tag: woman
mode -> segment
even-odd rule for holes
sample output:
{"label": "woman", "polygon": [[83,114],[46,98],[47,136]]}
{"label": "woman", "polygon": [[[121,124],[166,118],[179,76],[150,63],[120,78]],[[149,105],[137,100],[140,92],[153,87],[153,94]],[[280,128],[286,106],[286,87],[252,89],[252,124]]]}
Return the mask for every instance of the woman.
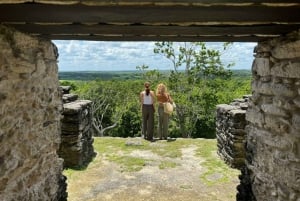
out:
{"label": "woman", "polygon": [[142,108],[142,127],[143,127],[142,131],[145,139],[150,140],[148,141],[153,141],[154,120],[154,114],[155,110],[154,108],[155,100],[155,96],[154,91],[150,90],[150,84],[149,82],[145,82],[144,85],[145,89],[140,93],[140,101]]}
{"label": "woman", "polygon": [[165,113],[164,110],[164,103],[168,102],[173,103],[173,101],[170,95],[167,91],[167,87],[162,83],[157,86],[156,94],[158,105],[158,135],[160,139],[167,139],[168,135],[169,118],[169,114]]}

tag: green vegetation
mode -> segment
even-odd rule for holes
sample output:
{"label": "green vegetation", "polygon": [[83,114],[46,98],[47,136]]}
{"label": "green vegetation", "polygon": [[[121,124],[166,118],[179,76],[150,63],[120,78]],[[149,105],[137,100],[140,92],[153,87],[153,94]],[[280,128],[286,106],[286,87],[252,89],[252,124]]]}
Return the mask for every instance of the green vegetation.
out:
{"label": "green vegetation", "polygon": [[[150,151],[157,155],[162,157],[166,157],[172,159],[181,157],[181,148],[189,144],[191,141],[188,140],[184,142],[175,141],[171,143],[164,141],[156,142],[154,147],[152,143],[144,140],[134,141],[132,145],[129,143],[125,143],[130,139],[126,138],[117,138],[103,137],[101,138],[95,138],[94,145],[95,150],[103,157],[110,161],[117,163],[121,165],[121,171],[131,172],[134,171],[138,171],[142,169],[149,160],[146,160],[142,158],[132,157],[134,156],[128,156],[134,151],[139,150],[146,151]],[[176,166],[176,163],[169,161],[164,161],[160,162],[159,168],[162,169],[171,168]],[[73,174],[68,172],[67,172],[67,174]]]}
{"label": "green vegetation", "polygon": [[[231,78],[225,79],[220,78],[208,81],[202,80],[196,85],[183,84],[180,80],[181,86],[181,93],[175,89],[170,88],[170,92],[177,105],[176,111],[172,115],[170,121],[170,127],[169,132],[171,137],[215,138],[215,108],[217,104],[229,103],[236,98],[240,98],[246,94],[250,94],[250,77],[245,77],[240,74],[237,76],[233,75]],[[105,81],[101,80],[88,81],[62,80],[61,85],[71,86],[73,90],[71,92],[79,95],[81,99],[88,99],[93,101],[94,108],[99,108],[93,112],[99,129],[96,133],[103,131],[99,136],[107,136],[132,137],[141,135],[141,114],[138,96],[139,92],[143,89],[144,80],[134,79],[132,80],[109,80]],[[158,82],[156,81],[151,83],[153,91]],[[111,129],[104,131],[104,128],[114,125],[116,126]],[[159,80],[168,84],[168,79]]]}
{"label": "green vegetation", "polygon": [[[182,156],[182,149],[192,146],[196,147],[196,156],[201,158],[204,160],[198,165],[204,167],[204,172],[200,174],[201,181],[208,185],[213,185],[219,183],[229,182],[234,177],[236,177],[236,171],[234,171],[225,164],[216,154],[216,139],[181,139],[169,142],[167,141],[158,141],[154,143],[151,143],[142,139],[134,138],[98,137],[94,139],[94,148],[97,153],[97,157],[91,162],[90,166],[101,166],[101,161],[103,159],[119,164],[119,171],[124,172],[136,172],[141,170],[146,164],[151,163],[158,164],[158,168],[161,169],[174,168],[180,165],[174,160],[180,160]],[[76,178],[83,174],[84,170],[76,170],[68,169],[63,172],[69,178]],[[141,156],[139,157],[134,154],[136,151],[140,151],[155,154],[159,157],[149,158]],[[132,141],[133,145],[128,145],[128,141]]]}
{"label": "green vegetation", "polygon": [[[251,92],[250,86],[251,78],[251,71],[243,70],[230,71],[229,69],[233,64],[224,65],[220,58],[221,52],[215,50],[207,49],[205,43],[188,43],[176,50],[171,42],[157,42],[154,52],[169,60],[173,65],[173,69],[169,71],[147,70],[150,68],[145,65],[137,66],[135,71],[105,72],[60,72],[61,85],[68,85],[72,87],[74,93],[78,94],[81,99],[90,99],[93,103],[93,115],[94,117],[93,126],[96,136],[132,137],[141,136],[141,115],[139,99],[138,97],[141,90],[143,90],[143,84],[146,80],[151,82],[153,91],[161,81],[166,84],[177,106],[175,111],[172,115],[170,121],[169,135],[174,138],[178,137],[191,138],[215,138],[215,110],[217,104],[229,103],[234,99],[239,98]],[[229,44],[225,43],[224,46],[225,51]],[[179,70],[179,67],[184,67],[184,70]]]}
{"label": "green vegetation", "polygon": [[[139,80],[144,79],[144,77],[145,77],[144,73],[147,73],[155,71],[155,72],[159,72],[163,79],[167,78],[170,74],[170,70],[159,70],[161,71],[153,70],[147,70],[147,68],[143,70],[121,71],[61,71],[57,74],[59,74],[59,80],[66,83],[69,81],[96,81],[94,80],[103,81],[108,81],[115,80],[119,81],[134,80]],[[252,75],[250,70],[231,70],[232,72],[233,77],[238,78],[242,78],[249,79]],[[179,70],[179,72],[184,72],[183,70]],[[145,79],[146,79],[151,75],[148,75]]]}
{"label": "green vegetation", "polygon": [[[141,138],[98,137],[94,137],[94,147],[97,154],[94,159],[85,170],[74,170],[70,169],[64,170],[63,174],[67,176],[69,199],[74,200],[101,200],[104,195],[114,196],[122,190],[122,196],[128,195],[131,200],[136,195],[138,200],[144,195],[136,193],[135,189],[141,185],[152,186],[148,190],[158,196],[163,195],[166,188],[175,194],[181,195],[185,192],[187,196],[191,196],[190,192],[196,192],[195,196],[201,200],[234,200],[239,171],[234,169],[227,168],[226,166],[216,154],[216,139],[187,139],[179,138],[174,141],[157,141],[151,143]],[[205,195],[199,197],[199,192]],[[139,190],[143,189],[144,186],[140,186]],[[165,154],[168,152],[174,152],[170,154]],[[121,200],[116,198],[115,200]]]}
{"label": "green vegetation", "polygon": [[162,161],[159,166],[159,169],[174,168],[178,165],[174,162],[168,161]]}
{"label": "green vegetation", "polygon": [[118,154],[113,154],[115,155],[110,155],[109,160],[110,161],[115,162],[121,165],[121,172],[125,171],[126,172],[133,172],[141,170],[144,165],[145,167],[145,160],[141,158],[132,157],[128,156],[121,156]]}
{"label": "green vegetation", "polygon": [[201,174],[200,179],[205,183],[208,185],[213,185],[218,183],[222,183],[230,181],[235,175],[231,168],[228,167],[223,161],[216,157],[216,149],[217,145],[215,140],[205,140],[205,143],[201,142],[197,144],[198,147],[197,154],[201,157],[206,159],[201,165],[205,167],[205,170],[203,174]]}
{"label": "green vegetation", "polygon": [[83,81],[102,80],[130,80],[139,79],[141,75],[136,71],[73,71],[75,72],[69,71],[71,72],[59,72],[59,79],[62,80],[74,80]]}

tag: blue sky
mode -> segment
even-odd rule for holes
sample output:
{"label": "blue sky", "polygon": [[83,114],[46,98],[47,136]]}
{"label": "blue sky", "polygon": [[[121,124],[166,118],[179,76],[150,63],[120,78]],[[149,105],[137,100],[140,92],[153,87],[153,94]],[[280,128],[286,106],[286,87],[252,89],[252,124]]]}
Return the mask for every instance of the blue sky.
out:
{"label": "blue sky", "polygon": [[[167,70],[173,69],[170,61],[164,57],[153,53],[154,46],[154,42],[112,42],[90,41],[82,41],[70,40],[66,41],[60,40],[56,40],[52,42],[58,47],[59,54],[58,63],[59,71],[108,71],[131,70],[136,70],[136,66],[145,65],[149,66],[150,69]],[[256,44],[257,43],[233,43],[229,50],[225,51],[222,55],[221,59],[225,64],[229,62],[234,62],[235,66],[231,69],[251,69],[252,62],[254,58],[253,55],[253,50]],[[217,49],[222,48],[223,43],[216,42],[212,43],[206,43],[209,48]],[[175,43],[175,45],[179,45],[181,43]]]}

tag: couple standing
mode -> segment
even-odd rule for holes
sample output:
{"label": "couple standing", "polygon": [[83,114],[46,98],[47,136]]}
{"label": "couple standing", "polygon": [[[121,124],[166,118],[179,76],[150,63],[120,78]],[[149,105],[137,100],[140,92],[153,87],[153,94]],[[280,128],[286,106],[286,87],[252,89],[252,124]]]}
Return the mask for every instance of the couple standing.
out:
{"label": "couple standing", "polygon": [[157,85],[156,94],[154,91],[150,90],[150,83],[145,81],[144,85],[145,89],[140,93],[140,102],[142,106],[142,131],[145,139],[151,141],[153,140],[154,120],[155,104],[157,100],[158,104],[158,135],[160,139],[167,139],[168,134],[169,118],[169,114],[165,113],[164,110],[164,103],[168,102],[173,103],[173,101],[170,95],[167,91],[167,89],[165,85],[161,83]]}

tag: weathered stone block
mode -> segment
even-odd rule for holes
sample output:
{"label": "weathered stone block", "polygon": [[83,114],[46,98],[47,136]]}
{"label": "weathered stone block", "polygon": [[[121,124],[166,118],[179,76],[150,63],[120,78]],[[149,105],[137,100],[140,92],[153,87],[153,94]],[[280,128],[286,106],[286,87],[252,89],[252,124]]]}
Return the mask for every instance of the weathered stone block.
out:
{"label": "weathered stone block", "polygon": [[300,133],[300,114],[296,113],[294,114],[293,115],[292,120],[292,124],[293,128],[299,131]]}
{"label": "weathered stone block", "polygon": [[263,83],[259,81],[254,81],[252,84],[252,90],[256,93],[266,95],[274,95],[273,92],[271,83]]}
{"label": "weathered stone block", "polygon": [[262,104],[261,107],[262,111],[267,114],[269,115],[273,115],[277,116],[286,117],[286,118],[290,116],[290,114],[285,110],[275,106],[272,104]]}
{"label": "weathered stone block", "polygon": [[60,86],[63,96],[62,94],[62,99],[64,104],[67,103],[73,102],[77,100],[78,99],[78,95],[76,94],[71,94],[69,93],[71,89],[71,87],[69,86]]}
{"label": "weathered stone block", "polygon": [[274,132],[281,133],[287,133],[289,132],[290,124],[289,122],[281,118],[275,116],[269,115],[265,115],[265,123],[264,127],[267,129],[270,129],[274,131]]}
{"label": "weathered stone block", "polygon": [[273,86],[272,84],[272,88],[271,86],[274,95],[283,97],[292,98],[293,98],[298,95],[298,94],[297,90],[294,89],[294,86],[287,84],[274,84]]}
{"label": "weathered stone block", "polygon": [[255,71],[257,75],[262,76],[269,76],[271,74],[270,67],[270,62],[269,58],[255,58],[254,62],[252,66],[252,71]]}
{"label": "weathered stone block", "polygon": [[60,86],[60,87],[62,90],[63,94],[69,94],[71,89],[71,86]]}
{"label": "weathered stone block", "polygon": [[270,52],[272,48],[270,44],[266,42],[261,42],[259,43],[258,43],[254,49],[254,53],[261,53]]}
{"label": "weathered stone block", "polygon": [[72,102],[64,104],[64,113],[63,111],[64,118],[61,120],[62,124],[62,142],[59,150],[59,154],[64,160],[64,167],[73,168],[80,168],[85,166],[91,161],[95,154],[93,147],[93,141],[91,128],[92,120],[92,115],[91,106],[92,102],[88,100],[79,100]]}
{"label": "weathered stone block", "polygon": [[299,78],[300,76],[300,63],[298,62],[289,62],[285,64],[283,63],[279,63],[275,65],[274,66],[271,70],[271,75],[279,77],[292,78]]}
{"label": "weathered stone block", "polygon": [[261,127],[262,127],[262,126],[265,122],[265,118],[263,113],[262,112],[258,110],[253,108],[249,108],[247,111],[246,116],[246,120],[254,124],[256,124]]}
{"label": "weathered stone block", "polygon": [[274,48],[271,51],[272,56],[278,59],[295,59],[300,58],[300,50],[299,52],[300,46],[300,40],[296,40],[298,41],[287,42],[283,42],[279,44]]}
{"label": "weathered stone block", "polygon": [[297,110],[297,105],[296,105],[294,100],[297,100],[295,99],[289,99],[285,98],[275,97],[273,100],[273,102],[274,106],[279,107],[285,110],[286,110],[287,113],[289,113],[289,117],[291,112],[289,111],[293,111]]}

